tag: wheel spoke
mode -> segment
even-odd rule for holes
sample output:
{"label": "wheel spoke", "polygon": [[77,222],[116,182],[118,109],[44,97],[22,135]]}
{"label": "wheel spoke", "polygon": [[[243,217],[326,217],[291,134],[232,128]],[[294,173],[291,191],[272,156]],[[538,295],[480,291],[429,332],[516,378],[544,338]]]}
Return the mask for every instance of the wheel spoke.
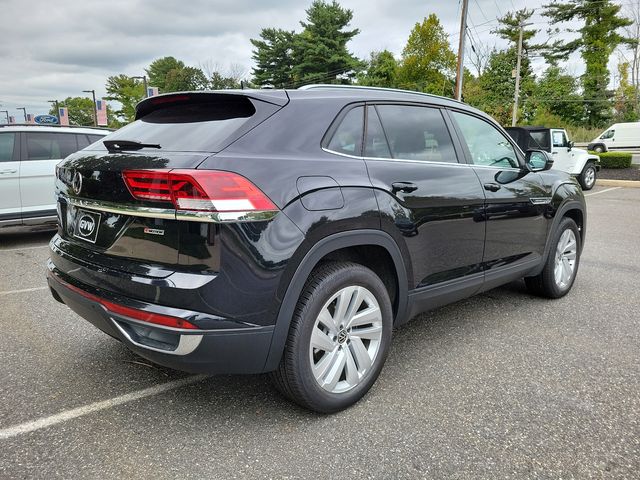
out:
{"label": "wheel spoke", "polygon": [[328,352],[332,351],[335,347],[335,342],[324,332],[320,328],[316,327],[313,330],[311,338],[311,343],[312,347]]}
{"label": "wheel spoke", "polygon": [[355,287],[355,289],[352,293],[351,298],[348,309],[345,313],[344,321],[346,328],[350,324],[353,317],[358,310],[364,299],[364,289],[361,287]]}
{"label": "wheel spoke", "polygon": [[350,334],[350,338],[355,338],[376,340],[381,337],[382,327],[381,325],[373,325],[368,327],[352,330]]}
{"label": "wheel spoke", "polygon": [[573,250],[569,252],[564,254],[564,258],[571,260],[575,260],[577,255],[575,250]]}
{"label": "wheel spoke", "polygon": [[361,339],[357,337],[351,337],[350,348],[353,354],[358,366],[358,372],[363,373],[369,369],[371,365],[371,359],[368,352]]}
{"label": "wheel spoke", "polygon": [[347,383],[351,386],[355,386],[359,381],[359,375],[357,367],[351,349],[345,349],[346,358],[345,369],[346,379]]}
{"label": "wheel spoke", "polygon": [[320,313],[318,318],[318,322],[323,324],[329,329],[332,334],[336,335],[338,331],[338,327],[333,317],[325,306]]}
{"label": "wheel spoke", "polygon": [[380,309],[376,306],[371,306],[366,309],[358,313],[352,317],[346,328],[358,327],[357,326],[370,324],[380,319],[381,317]]}
{"label": "wheel spoke", "polygon": [[567,244],[566,244],[564,248],[563,253],[566,253],[570,251],[574,251],[576,246],[576,241],[572,239],[571,238]]}
{"label": "wheel spoke", "polygon": [[338,350],[334,356],[334,360],[326,375],[324,379],[324,384],[327,389],[331,390],[335,389],[337,383],[342,375],[345,366],[346,360],[346,354],[344,351]]}
{"label": "wheel spoke", "polygon": [[350,287],[342,290],[338,296],[334,314],[333,316],[336,326],[338,326],[345,321],[345,316],[349,307],[354,291],[356,287]]}

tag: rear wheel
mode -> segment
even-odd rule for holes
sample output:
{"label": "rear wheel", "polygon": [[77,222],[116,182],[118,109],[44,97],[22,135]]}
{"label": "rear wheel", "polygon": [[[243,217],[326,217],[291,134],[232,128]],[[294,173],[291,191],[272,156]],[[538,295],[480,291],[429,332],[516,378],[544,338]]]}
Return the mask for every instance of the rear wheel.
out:
{"label": "rear wheel", "polygon": [[596,177],[597,177],[595,164],[591,162],[588,162],[583,169],[581,173],[579,178],[579,182],[583,190],[589,190],[593,188],[596,182]]}
{"label": "rear wheel", "polygon": [[370,388],[380,373],[385,360],[391,339],[392,325],[392,311],[388,293],[383,283],[372,271],[361,265],[347,262],[332,262],[321,265],[311,275],[305,286],[294,315],[282,359],[278,368],[272,375],[275,385],[284,395],[305,408],[324,413],[339,411],[358,401]]}
{"label": "rear wheel", "polygon": [[578,270],[581,247],[579,230],[575,222],[571,218],[565,217],[560,223],[554,235],[552,246],[542,271],[538,276],[525,278],[525,283],[532,293],[550,298],[560,298],[569,292],[574,282]]}

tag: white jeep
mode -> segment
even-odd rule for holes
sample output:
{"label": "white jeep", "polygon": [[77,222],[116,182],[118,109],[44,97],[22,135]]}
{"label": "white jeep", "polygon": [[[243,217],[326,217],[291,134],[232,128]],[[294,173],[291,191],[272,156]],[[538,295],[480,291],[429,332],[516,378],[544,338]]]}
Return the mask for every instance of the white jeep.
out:
{"label": "white jeep", "polygon": [[584,191],[592,189],[596,182],[597,173],[600,169],[600,160],[599,156],[591,154],[585,150],[574,147],[573,142],[569,140],[566,130],[559,128],[550,128],[531,126],[523,127],[506,127],[505,129],[521,148],[524,151],[534,148],[545,150],[553,155],[554,164],[552,168],[563,171],[576,176]]}

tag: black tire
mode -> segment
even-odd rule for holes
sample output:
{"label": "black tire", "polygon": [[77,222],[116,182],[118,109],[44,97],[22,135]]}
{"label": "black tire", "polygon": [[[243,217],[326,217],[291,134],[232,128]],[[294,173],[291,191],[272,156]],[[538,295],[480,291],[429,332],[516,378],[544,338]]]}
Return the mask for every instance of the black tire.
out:
{"label": "black tire", "polygon": [[604,153],[606,151],[604,146],[602,145],[596,145],[593,151],[597,153]]}
{"label": "black tire", "polygon": [[[282,358],[277,370],[271,373],[272,380],[277,389],[291,400],[305,408],[322,413],[336,412],[351,406],[367,393],[377,378],[384,364],[391,341],[393,316],[388,293],[384,285],[374,272],[361,265],[348,262],[330,262],[319,265],[312,273],[306,283],[295,310]],[[314,376],[310,359],[311,335],[316,327],[316,320],[327,302],[335,295],[343,289],[352,286],[365,287],[375,298],[378,304],[382,319],[381,337],[376,355],[370,367],[355,386],[346,392],[334,393],[323,389]],[[341,345],[345,350],[352,348],[345,344]]]}
{"label": "black tire", "polygon": [[[526,285],[531,292],[537,295],[549,298],[559,298],[567,294],[571,289],[575,280],[578,270],[581,251],[581,239],[579,230],[573,219],[565,217],[561,221],[554,233],[550,250],[543,269],[541,273],[534,277],[526,277],[525,280]],[[558,244],[564,233],[564,232],[570,229],[575,237],[575,261],[573,271],[569,280],[566,284],[560,285],[556,282],[555,271],[557,259],[557,252]]]}
{"label": "black tire", "polygon": [[595,163],[591,162],[587,162],[582,171],[579,177],[579,182],[583,190],[588,190],[592,189],[595,185],[597,178],[597,172],[596,168]]}

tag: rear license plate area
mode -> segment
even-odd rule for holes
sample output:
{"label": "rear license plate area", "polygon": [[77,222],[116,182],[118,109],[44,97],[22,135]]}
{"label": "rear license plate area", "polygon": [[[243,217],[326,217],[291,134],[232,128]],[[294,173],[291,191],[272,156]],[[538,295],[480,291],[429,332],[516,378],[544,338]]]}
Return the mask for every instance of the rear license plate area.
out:
{"label": "rear license plate area", "polygon": [[91,243],[95,243],[97,238],[101,217],[100,213],[78,209],[76,215],[73,235],[77,238]]}

